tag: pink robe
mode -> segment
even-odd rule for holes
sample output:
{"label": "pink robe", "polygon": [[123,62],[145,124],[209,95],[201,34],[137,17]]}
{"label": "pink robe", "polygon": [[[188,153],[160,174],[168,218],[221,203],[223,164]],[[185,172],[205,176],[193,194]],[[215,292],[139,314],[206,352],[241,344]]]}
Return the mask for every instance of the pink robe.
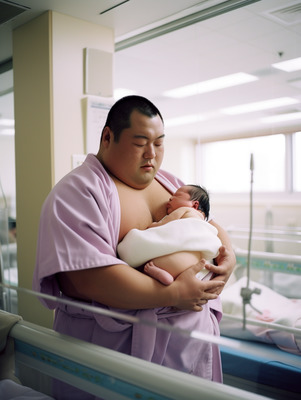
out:
{"label": "pink robe", "polygon": [[[89,154],[83,164],[65,176],[51,191],[43,206],[41,215],[36,265],[33,282],[33,289],[37,291],[58,297],[62,296],[55,276],[58,272],[71,271],[117,264],[126,264],[116,256],[120,223],[120,209],[118,193],[114,182],[94,155]],[[211,380],[222,382],[220,355],[217,346],[142,324],[133,324],[83,310],[76,307],[59,304],[54,301],[41,299],[46,308],[55,309],[54,329],[61,333],[166,366]],[[219,335],[219,322],[221,318],[221,304],[219,298],[204,306],[202,312],[176,311],[169,308],[126,310],[113,310],[154,322],[164,323],[185,330],[198,330],[203,333]],[[167,172],[159,171],[156,178],[171,194],[183,183]],[[90,304],[110,310],[107,306],[95,302]]]}

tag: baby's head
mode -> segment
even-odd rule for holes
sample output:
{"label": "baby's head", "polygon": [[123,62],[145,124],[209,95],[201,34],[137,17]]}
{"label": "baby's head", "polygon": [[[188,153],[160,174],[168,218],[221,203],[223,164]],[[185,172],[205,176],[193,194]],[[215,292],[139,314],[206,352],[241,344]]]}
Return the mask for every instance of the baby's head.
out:
{"label": "baby's head", "polygon": [[203,213],[206,219],[208,219],[210,208],[209,195],[207,191],[203,188],[197,185],[189,184],[191,185],[186,185],[179,188],[171,197],[167,204],[167,214],[169,214],[180,207],[191,207],[196,209]]}

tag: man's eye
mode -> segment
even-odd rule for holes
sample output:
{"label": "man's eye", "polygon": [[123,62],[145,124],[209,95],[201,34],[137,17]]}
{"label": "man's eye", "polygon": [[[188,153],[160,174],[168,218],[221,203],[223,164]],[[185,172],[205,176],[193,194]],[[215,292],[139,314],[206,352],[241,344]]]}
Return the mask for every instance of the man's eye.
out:
{"label": "man's eye", "polygon": [[144,145],[145,144],[134,143],[135,146],[139,147],[143,147]]}

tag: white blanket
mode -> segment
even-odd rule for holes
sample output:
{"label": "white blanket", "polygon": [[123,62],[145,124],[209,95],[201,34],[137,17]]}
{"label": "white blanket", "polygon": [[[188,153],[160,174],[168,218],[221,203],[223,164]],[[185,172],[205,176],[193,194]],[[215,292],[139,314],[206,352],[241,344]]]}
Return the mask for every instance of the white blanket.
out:
{"label": "white blanket", "polygon": [[120,258],[131,266],[136,268],[157,257],[181,251],[201,251],[205,259],[210,260],[217,256],[221,243],[217,235],[217,229],[209,223],[197,218],[186,218],[173,221],[161,226],[151,228],[144,230],[132,229],[118,245],[117,250]]}

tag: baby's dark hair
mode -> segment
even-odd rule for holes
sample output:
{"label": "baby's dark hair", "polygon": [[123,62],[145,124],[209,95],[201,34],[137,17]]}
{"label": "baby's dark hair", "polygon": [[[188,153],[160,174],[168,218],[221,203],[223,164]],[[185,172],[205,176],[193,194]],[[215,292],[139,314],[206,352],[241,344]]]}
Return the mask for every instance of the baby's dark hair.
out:
{"label": "baby's dark hair", "polygon": [[199,203],[198,209],[204,213],[205,215],[206,221],[209,217],[210,205],[209,193],[204,187],[198,186],[200,185],[189,184],[188,187],[188,191],[190,195],[190,200],[193,201],[197,200]]}

